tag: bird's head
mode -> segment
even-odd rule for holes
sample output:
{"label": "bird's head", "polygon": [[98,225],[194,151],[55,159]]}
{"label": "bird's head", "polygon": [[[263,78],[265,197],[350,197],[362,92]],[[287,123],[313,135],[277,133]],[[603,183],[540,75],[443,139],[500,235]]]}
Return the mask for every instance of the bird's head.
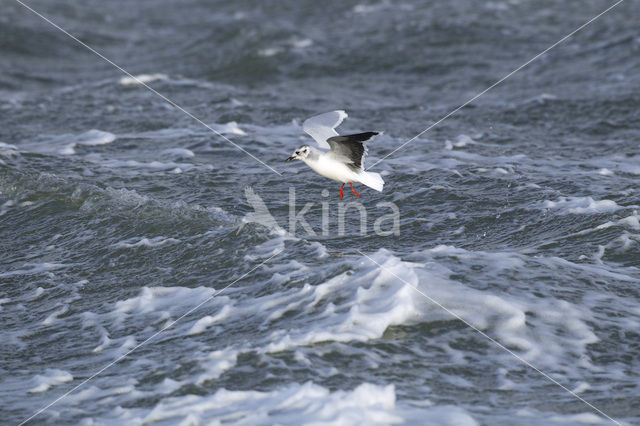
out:
{"label": "bird's head", "polygon": [[297,159],[302,160],[306,159],[309,155],[311,151],[311,147],[306,145],[304,145],[295,150],[293,154],[288,158],[284,161],[291,161]]}

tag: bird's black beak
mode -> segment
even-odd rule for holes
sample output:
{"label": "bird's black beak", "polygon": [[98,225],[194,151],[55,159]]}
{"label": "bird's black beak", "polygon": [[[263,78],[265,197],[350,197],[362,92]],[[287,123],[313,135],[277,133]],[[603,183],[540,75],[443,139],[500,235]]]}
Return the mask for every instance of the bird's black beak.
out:
{"label": "bird's black beak", "polygon": [[293,156],[291,156],[284,161],[286,162],[291,161],[295,159],[295,157]]}

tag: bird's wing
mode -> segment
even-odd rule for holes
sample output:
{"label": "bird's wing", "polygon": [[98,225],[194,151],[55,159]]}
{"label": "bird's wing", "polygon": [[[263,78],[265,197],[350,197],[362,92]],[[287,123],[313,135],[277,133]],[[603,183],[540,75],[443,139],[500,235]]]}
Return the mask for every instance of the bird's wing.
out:
{"label": "bird's wing", "polygon": [[331,148],[331,155],[344,162],[354,170],[360,170],[363,166],[363,159],[367,152],[364,142],[379,134],[379,132],[366,132],[356,134],[330,137],[327,141]]}
{"label": "bird's wing", "polygon": [[311,117],[305,120],[302,125],[303,130],[311,136],[318,144],[322,148],[328,149],[330,147],[327,141],[330,137],[338,136],[338,134],[335,130],[348,115],[344,110],[336,110]]}

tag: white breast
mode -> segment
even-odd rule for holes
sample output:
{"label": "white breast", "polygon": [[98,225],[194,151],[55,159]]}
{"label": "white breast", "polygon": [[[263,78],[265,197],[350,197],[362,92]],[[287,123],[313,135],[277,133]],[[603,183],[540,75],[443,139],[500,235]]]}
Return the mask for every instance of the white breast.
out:
{"label": "white breast", "polygon": [[327,153],[323,153],[318,157],[316,161],[305,161],[309,167],[319,174],[330,179],[343,183],[352,182],[359,182],[358,173],[355,172],[345,164],[334,159],[327,155]]}

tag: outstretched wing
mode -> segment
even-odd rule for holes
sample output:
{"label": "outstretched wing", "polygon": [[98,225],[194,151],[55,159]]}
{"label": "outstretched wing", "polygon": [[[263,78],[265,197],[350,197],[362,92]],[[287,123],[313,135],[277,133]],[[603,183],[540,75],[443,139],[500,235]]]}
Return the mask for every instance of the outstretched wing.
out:
{"label": "outstretched wing", "polygon": [[331,148],[332,155],[344,162],[355,171],[363,168],[363,159],[367,152],[364,142],[379,134],[379,132],[366,132],[356,134],[330,137],[327,141]]}
{"label": "outstretched wing", "polygon": [[336,110],[311,117],[304,121],[302,125],[303,130],[311,136],[318,144],[322,148],[328,149],[330,147],[327,141],[330,137],[338,136],[338,134],[335,130],[348,115],[342,110]]}

